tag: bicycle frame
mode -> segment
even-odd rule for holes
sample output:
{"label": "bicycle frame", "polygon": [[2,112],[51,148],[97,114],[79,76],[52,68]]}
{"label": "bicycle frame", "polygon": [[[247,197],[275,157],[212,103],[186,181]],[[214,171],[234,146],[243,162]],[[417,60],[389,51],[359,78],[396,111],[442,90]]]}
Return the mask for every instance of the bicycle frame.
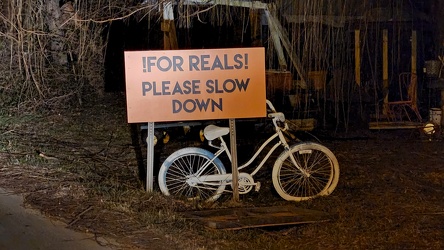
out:
{"label": "bicycle frame", "polygon": [[[284,113],[276,112],[272,104],[267,99],[267,104],[273,112],[268,115],[272,119],[275,129],[275,133],[268,138],[248,161],[242,165],[238,167],[238,170],[241,170],[249,166],[258,156],[264,149],[267,145],[271,143],[274,139],[279,138],[279,139],[269,151],[267,154],[253,171],[248,175],[253,176],[260,170],[271,155],[278,147],[282,145],[286,151],[290,151],[290,147],[283,133],[285,131],[289,128],[285,120]],[[232,177],[232,174],[214,175],[201,175],[211,163],[223,153],[225,152],[231,163],[231,154],[226,143],[221,136],[217,138],[221,141],[220,146],[213,145],[212,141],[208,141],[210,146],[218,149],[213,158],[209,161],[197,172],[191,176],[188,176],[187,183],[204,183],[208,185],[220,185],[217,183],[212,183],[210,182],[223,181],[231,181]],[[295,165],[299,168],[300,171],[307,175],[306,171],[301,168],[296,162],[292,154],[291,159]],[[284,124],[283,128],[279,125],[280,122]]]}

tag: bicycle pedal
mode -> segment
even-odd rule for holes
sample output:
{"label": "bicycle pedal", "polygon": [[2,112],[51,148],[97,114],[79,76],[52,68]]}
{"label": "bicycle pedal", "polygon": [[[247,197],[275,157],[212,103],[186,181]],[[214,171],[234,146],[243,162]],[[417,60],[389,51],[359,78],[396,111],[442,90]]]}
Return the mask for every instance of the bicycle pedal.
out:
{"label": "bicycle pedal", "polygon": [[260,182],[256,182],[255,189],[256,192],[260,192],[259,191],[261,187],[261,183]]}

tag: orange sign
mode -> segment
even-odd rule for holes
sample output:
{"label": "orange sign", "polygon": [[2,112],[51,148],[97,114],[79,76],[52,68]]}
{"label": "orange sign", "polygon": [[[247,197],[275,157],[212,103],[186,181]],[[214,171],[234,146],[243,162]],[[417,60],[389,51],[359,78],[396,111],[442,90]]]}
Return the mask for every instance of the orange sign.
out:
{"label": "orange sign", "polygon": [[125,51],[125,65],[128,123],[171,121],[246,118],[262,117],[266,116],[265,63],[265,53],[264,48],[238,48],[234,49],[194,50],[146,51]]}

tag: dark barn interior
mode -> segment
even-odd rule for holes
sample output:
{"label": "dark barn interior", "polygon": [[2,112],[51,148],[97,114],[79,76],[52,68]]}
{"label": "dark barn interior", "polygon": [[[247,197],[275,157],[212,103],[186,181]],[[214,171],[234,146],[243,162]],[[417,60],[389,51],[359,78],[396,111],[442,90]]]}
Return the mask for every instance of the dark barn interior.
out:
{"label": "dark barn interior", "polygon": [[[441,107],[439,75],[441,68],[440,56],[442,52],[441,31],[438,10],[442,7],[439,1],[341,1],[334,3],[323,1],[315,1],[308,3],[295,3],[291,1],[278,1],[275,15],[279,30],[270,30],[264,10],[252,7],[217,5],[209,11],[198,12],[204,5],[174,5],[174,38],[178,49],[232,48],[262,46],[266,47],[267,87],[267,97],[290,117],[307,125],[309,130],[315,126],[326,129],[334,128],[339,130],[399,128],[417,126],[428,119],[430,109]],[[158,15],[146,15],[142,17],[134,16],[124,20],[113,21],[106,25],[103,34],[106,43],[105,70],[105,91],[123,91],[125,87],[123,64],[123,50],[165,50],[164,35]],[[421,118],[412,116],[412,109],[391,111],[387,102],[400,99],[401,93],[408,91],[399,87],[399,75],[404,72],[412,72],[417,78],[416,105]],[[274,33],[283,33],[290,48],[272,42]]]}

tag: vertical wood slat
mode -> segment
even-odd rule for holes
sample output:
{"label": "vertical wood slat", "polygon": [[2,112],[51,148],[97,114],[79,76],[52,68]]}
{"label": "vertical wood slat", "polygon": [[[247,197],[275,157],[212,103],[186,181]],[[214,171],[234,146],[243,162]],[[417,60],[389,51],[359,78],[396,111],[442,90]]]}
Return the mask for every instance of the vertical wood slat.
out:
{"label": "vertical wood slat", "polygon": [[360,30],[355,30],[355,80],[357,85],[360,86],[361,84],[361,59],[360,40]]}
{"label": "vertical wood slat", "polygon": [[384,28],[383,33],[383,82],[383,92],[384,98],[383,113],[384,115],[388,115],[388,104],[387,106],[388,100],[389,89],[388,72],[388,30]]}
{"label": "vertical wood slat", "polygon": [[417,109],[417,91],[418,86],[417,69],[417,34],[416,30],[412,30],[411,47],[411,75],[413,77],[409,80],[414,81],[416,81],[415,86],[416,84],[416,89],[414,92],[414,96],[410,98],[413,98],[413,103],[412,105]]}
{"label": "vertical wood slat", "polygon": [[164,49],[167,50],[178,49],[178,45],[176,33],[172,3],[171,1],[164,3],[163,18],[164,19],[162,23],[161,24],[161,29],[164,33]]}
{"label": "vertical wood slat", "polygon": [[412,30],[411,47],[411,71],[412,75],[415,74],[417,74],[417,32],[416,30]]}

